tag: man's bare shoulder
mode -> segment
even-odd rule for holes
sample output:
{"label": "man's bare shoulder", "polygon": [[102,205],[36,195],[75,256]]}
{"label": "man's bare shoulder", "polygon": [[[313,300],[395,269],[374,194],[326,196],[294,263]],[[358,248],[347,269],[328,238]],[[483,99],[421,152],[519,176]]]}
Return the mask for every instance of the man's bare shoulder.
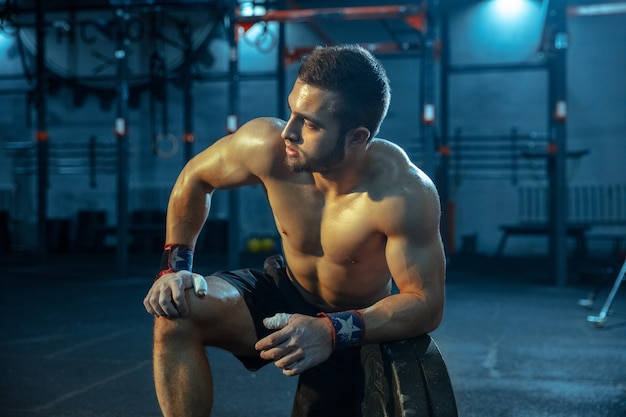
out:
{"label": "man's bare shoulder", "polygon": [[407,197],[414,194],[419,194],[424,192],[429,193],[436,192],[434,184],[427,174],[425,173],[412,162],[404,150],[396,144],[387,140],[377,138],[372,142],[370,152],[370,173],[372,180],[372,185],[381,192],[386,189],[390,192],[395,194],[399,193]]}
{"label": "man's bare shoulder", "polygon": [[281,133],[284,122],[279,119],[269,118],[257,118],[246,123],[233,133],[223,137],[197,155],[185,166],[184,175],[189,178],[195,177],[208,184],[213,188],[229,188],[263,182],[284,166],[284,142],[281,137]]}
{"label": "man's bare shoulder", "polygon": [[285,124],[283,120],[277,118],[265,117],[261,117],[250,120],[241,126],[235,133],[233,137],[244,142],[249,146],[266,146],[272,143],[282,141],[281,134]]}
{"label": "man's bare shoulder", "polygon": [[244,165],[248,167],[250,171],[262,178],[270,174],[277,166],[284,165],[284,141],[281,137],[281,133],[284,127],[285,122],[279,119],[266,117],[267,118],[257,118],[249,121],[240,127],[234,134],[227,138],[229,151],[233,158],[240,159]]}
{"label": "man's bare shoulder", "polygon": [[[405,151],[394,143],[384,140],[377,139],[371,144],[370,185],[368,192],[370,199],[376,203],[377,211],[383,220],[381,227],[391,233],[407,228],[410,223],[415,227],[419,223],[423,222],[435,224],[439,217],[440,209],[438,192],[432,180],[410,160]],[[393,212],[393,216],[388,215]]]}

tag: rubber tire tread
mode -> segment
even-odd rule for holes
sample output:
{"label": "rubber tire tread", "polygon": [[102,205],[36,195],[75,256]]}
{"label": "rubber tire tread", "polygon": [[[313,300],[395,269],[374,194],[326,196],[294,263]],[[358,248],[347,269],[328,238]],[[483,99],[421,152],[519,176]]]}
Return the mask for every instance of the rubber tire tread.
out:
{"label": "rubber tire tread", "polygon": [[365,379],[365,389],[362,407],[363,417],[457,417],[458,413],[454,393],[446,365],[439,349],[429,334],[411,339],[365,346],[360,350]]}

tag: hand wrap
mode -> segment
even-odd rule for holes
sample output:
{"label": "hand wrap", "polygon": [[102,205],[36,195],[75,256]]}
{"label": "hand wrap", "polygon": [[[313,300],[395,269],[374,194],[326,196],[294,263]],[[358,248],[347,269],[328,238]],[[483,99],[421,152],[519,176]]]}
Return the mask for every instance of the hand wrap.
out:
{"label": "hand wrap", "polygon": [[360,313],[355,310],[350,310],[348,311],[333,313],[326,313],[322,312],[318,314],[318,317],[329,319],[333,333],[333,350],[341,349],[343,348],[361,345],[365,334],[365,328],[363,319]]}
{"label": "hand wrap", "polygon": [[163,275],[169,273],[171,273],[183,270],[192,272],[193,260],[193,248],[185,245],[173,244],[169,244],[164,246],[164,251],[161,259],[160,270],[156,277],[157,279]]}

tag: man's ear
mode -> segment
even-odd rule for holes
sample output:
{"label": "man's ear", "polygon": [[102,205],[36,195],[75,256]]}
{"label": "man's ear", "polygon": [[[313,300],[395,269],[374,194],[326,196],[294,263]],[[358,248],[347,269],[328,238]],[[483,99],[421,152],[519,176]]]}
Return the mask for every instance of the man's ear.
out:
{"label": "man's ear", "polygon": [[349,133],[350,137],[348,141],[349,145],[353,146],[357,146],[367,142],[370,136],[370,130],[365,127],[361,126],[356,128]]}

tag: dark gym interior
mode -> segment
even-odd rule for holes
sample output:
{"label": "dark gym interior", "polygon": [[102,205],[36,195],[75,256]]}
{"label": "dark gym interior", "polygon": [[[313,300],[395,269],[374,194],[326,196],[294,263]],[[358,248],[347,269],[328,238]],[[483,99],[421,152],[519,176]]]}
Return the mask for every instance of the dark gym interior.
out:
{"label": "dark gym interior", "polygon": [[[0,416],[160,416],[152,375],[152,319],[141,303],[157,272],[164,240],[166,206],[173,183],[186,161],[247,120],[260,116],[287,117],[286,97],[295,78],[299,59],[316,45],[358,43],[370,49],[386,67],[392,87],[392,104],[379,136],[397,143],[435,181],[442,202],[441,228],[447,263],[445,317],[432,335],[446,362],[460,416],[562,417],[621,417],[626,415],[626,295],[622,283],[626,269],[626,2],[615,0],[431,0],[394,3],[377,0],[261,0],[257,1],[161,0],[0,0],[0,295]],[[217,192],[196,250],[194,272],[207,274],[224,268],[261,267],[266,256],[280,250],[275,224],[261,188]],[[226,352],[209,348],[215,383],[214,416],[289,416],[296,381],[271,365],[251,374]]]}

